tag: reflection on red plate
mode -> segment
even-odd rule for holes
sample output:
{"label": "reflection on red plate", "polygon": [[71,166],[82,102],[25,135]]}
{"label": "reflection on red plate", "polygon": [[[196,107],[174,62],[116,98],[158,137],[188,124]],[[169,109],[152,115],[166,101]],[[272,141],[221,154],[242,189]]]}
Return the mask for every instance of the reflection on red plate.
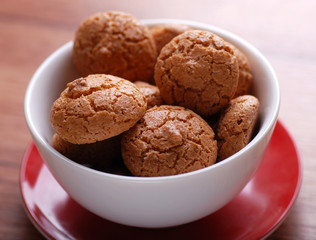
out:
{"label": "reflection on red plate", "polygon": [[34,144],[29,145],[22,162],[20,180],[20,187],[25,207],[31,220],[41,233],[52,239],[120,239],[133,237],[139,239],[208,239],[212,238],[221,239],[258,239],[268,235],[282,222],[295,201],[298,194],[301,182],[301,169],[299,157],[293,141],[282,124],[278,122],[262,163],[256,174],[241,192],[233,200],[220,210],[198,221],[181,226],[165,229],[144,229],[125,226],[110,222],[95,215],[82,207],[69,197],[63,189],[56,181],[42,160]]}

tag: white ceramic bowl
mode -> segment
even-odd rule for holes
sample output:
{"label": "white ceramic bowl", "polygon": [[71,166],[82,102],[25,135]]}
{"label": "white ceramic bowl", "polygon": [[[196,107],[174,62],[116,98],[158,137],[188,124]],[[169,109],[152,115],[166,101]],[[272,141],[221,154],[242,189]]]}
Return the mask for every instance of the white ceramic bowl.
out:
{"label": "white ceramic bowl", "polygon": [[260,129],[252,141],[243,149],[226,160],[209,167],[185,174],[161,177],[138,177],[124,176],[106,173],[87,168],[68,159],[56,151],[51,146],[51,140],[53,132],[49,122],[49,114],[52,103],[57,99],[62,90],[66,87],[66,83],[78,77],[72,63],[72,42],[65,44],[45,60],[35,73],[30,82],[25,97],[25,116],[28,126],[38,150],[49,168],[58,181],[74,200],[90,211],[102,217],[115,222],[132,226],[153,228],[174,226],[194,221],[210,214],[221,208],[235,197],[243,188],[251,178],[259,166],[277,120],[280,102],[280,96],[278,82],[275,74],[269,63],[259,51],[247,42],[231,33],[213,26],[195,22],[167,19],[143,20],[146,25],[153,25],[167,23],[181,23],[197,29],[208,30],[217,34],[234,44],[246,54],[250,63],[254,77],[254,92],[261,102],[260,117]]}

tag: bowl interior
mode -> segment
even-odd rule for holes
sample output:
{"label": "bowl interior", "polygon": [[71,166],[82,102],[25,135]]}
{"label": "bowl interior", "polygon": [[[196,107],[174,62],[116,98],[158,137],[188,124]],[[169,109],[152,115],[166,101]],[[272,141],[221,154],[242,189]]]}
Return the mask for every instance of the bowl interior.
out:
{"label": "bowl interior", "polygon": [[[27,90],[25,98],[25,117],[31,133],[33,137],[40,144],[44,145],[54,151],[51,146],[51,139],[54,132],[49,121],[49,115],[52,104],[59,96],[62,91],[66,88],[67,83],[79,77],[72,62],[72,42],[68,42],[48,57],[38,69],[32,78]],[[154,20],[144,20],[143,22],[150,26],[166,23],[176,23],[185,24],[193,28],[211,31],[232,43],[245,53],[250,63],[254,79],[254,93],[259,99],[261,104],[260,109],[260,125],[258,133],[247,147],[248,148],[254,144],[268,132],[275,125],[279,109],[280,99],[278,83],[274,72],[267,60],[263,57],[261,53],[250,44],[237,36],[224,30],[209,25],[188,21],[165,19],[156,19]],[[216,166],[216,164],[210,167]]]}

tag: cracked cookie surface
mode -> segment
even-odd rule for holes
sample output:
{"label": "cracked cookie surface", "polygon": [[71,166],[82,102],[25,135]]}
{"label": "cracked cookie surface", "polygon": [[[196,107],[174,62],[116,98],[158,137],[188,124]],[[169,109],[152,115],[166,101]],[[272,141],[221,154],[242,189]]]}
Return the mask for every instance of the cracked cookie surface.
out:
{"label": "cracked cookie surface", "polygon": [[220,161],[232,155],[240,150],[248,144],[251,139],[255,126],[258,119],[260,105],[259,101],[256,97],[249,95],[245,95],[237,97],[231,100],[230,103],[220,117],[216,131],[218,143],[218,160]]}
{"label": "cracked cookie surface", "polygon": [[161,97],[159,88],[158,87],[145,82],[139,81],[134,82],[134,83],[140,90],[144,95],[146,97],[147,103],[147,109],[151,108],[152,107],[162,105],[163,102]]}
{"label": "cracked cookie surface", "polygon": [[179,106],[161,105],[163,106],[156,106],[148,110],[140,121],[128,131],[123,134],[121,143],[122,155],[125,164],[134,176],[163,176],[179,174],[189,172],[209,166],[215,163],[217,155],[217,143],[214,139],[214,133],[211,127],[198,115],[192,111]]}
{"label": "cracked cookie surface", "polygon": [[156,60],[156,49],[154,41],[147,27],[135,18],[125,13],[119,12],[106,12],[104,13],[98,13],[91,16],[84,20],[80,25],[75,36],[73,51],[73,61],[79,73],[84,77],[90,74],[100,73],[109,74],[121,77],[131,81],[141,80],[144,81],[149,81],[153,74],[153,71]]}
{"label": "cracked cookie surface", "polygon": [[238,62],[239,68],[239,75],[237,88],[234,97],[235,98],[243,95],[250,94],[251,89],[253,81],[253,77],[251,72],[250,65],[247,58],[244,53],[232,44],[228,43],[233,50]]}
{"label": "cracked cookie surface", "polygon": [[77,79],[67,84],[67,88],[63,91],[58,99],[52,105],[50,116],[50,121],[55,132],[62,138],[70,143],[77,144],[93,143],[97,141],[101,141],[117,135],[131,128],[145,113],[147,106],[146,98],[134,84],[127,80],[110,75],[100,74],[97,74]]}
{"label": "cracked cookie surface", "polygon": [[156,63],[154,77],[156,84],[159,88],[163,99],[167,104],[183,106],[192,110],[204,117],[206,117],[216,113],[223,107],[227,105],[236,92],[239,74],[238,63],[233,50],[225,41],[216,35],[206,31],[196,30],[191,30],[183,33],[174,38],[168,43],[162,49]]}
{"label": "cracked cookie surface", "polygon": [[188,26],[180,24],[164,24],[162,25],[158,25],[151,28],[150,27],[150,31],[156,44],[157,55],[159,55],[160,52],[164,45],[165,45],[169,42],[175,37],[180,34],[186,31],[190,30],[190,28]]}

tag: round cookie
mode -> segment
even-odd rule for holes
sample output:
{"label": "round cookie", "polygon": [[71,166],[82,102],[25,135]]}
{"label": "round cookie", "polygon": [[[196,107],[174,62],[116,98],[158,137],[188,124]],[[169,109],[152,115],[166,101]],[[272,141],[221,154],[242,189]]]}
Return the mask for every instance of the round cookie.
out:
{"label": "round cookie", "polygon": [[121,143],[122,155],[125,164],[132,174],[136,176],[163,176],[179,174],[189,172],[209,166],[215,163],[217,155],[217,143],[214,139],[214,133],[211,127],[198,115],[192,111],[179,106],[162,105],[156,106],[148,110],[140,121],[128,131],[123,134]]}
{"label": "round cookie", "polygon": [[131,128],[144,114],[147,107],[146,98],[134,84],[127,80],[110,75],[100,74],[97,74],[77,79],[67,84],[67,88],[63,91],[58,99],[52,105],[50,116],[50,121],[53,128],[60,137],[69,142],[75,144],[80,144],[91,143],[104,140],[117,135]]}
{"label": "round cookie", "polygon": [[144,95],[146,97],[147,103],[147,109],[157,105],[157,106],[162,105],[163,102],[161,97],[160,95],[160,91],[158,87],[145,82],[139,81],[134,82],[134,83]]}
{"label": "round cookie", "polygon": [[256,123],[258,119],[260,105],[259,101],[256,97],[249,95],[245,95],[232,99],[230,103],[227,108],[222,114],[219,120],[216,133],[217,133],[218,147],[218,160],[220,161],[232,155],[240,150],[248,144],[251,139]]}
{"label": "round cookie", "polygon": [[62,139],[55,133],[52,139],[52,146],[59,152],[68,158],[80,164],[86,165],[86,166],[94,168],[100,168],[104,170],[114,164],[120,158],[121,154],[120,142],[121,138],[120,135],[115,137],[93,143],[87,144],[73,144]]}
{"label": "round cookie", "polygon": [[125,13],[119,12],[107,12],[103,13],[98,13],[91,16],[84,20],[80,25],[75,36],[73,51],[73,60],[76,68],[83,78],[89,74],[100,73],[110,74],[121,77],[131,81],[141,80],[144,81],[149,81],[153,74],[153,71],[156,60],[156,49],[154,41],[147,27],[135,18]]}
{"label": "round cookie", "polygon": [[214,114],[227,105],[236,92],[239,73],[237,60],[233,50],[223,39],[207,31],[195,30],[191,30],[183,33],[172,39],[169,43],[165,45],[161,51],[156,64],[155,69],[154,77],[156,84],[159,88],[163,99],[168,105],[178,105],[183,106],[192,110],[204,117]]}
{"label": "round cookie", "polygon": [[158,25],[153,27],[149,29],[151,33],[156,44],[157,55],[159,55],[160,52],[164,45],[165,45],[176,36],[186,31],[190,30],[190,28],[188,26],[180,24],[165,24],[163,25]]}
{"label": "round cookie", "polygon": [[233,98],[244,95],[249,94],[251,90],[253,79],[249,63],[247,58],[242,51],[241,51],[236,47],[234,45],[230,44],[230,45],[233,50],[238,62],[239,68],[239,75],[237,89]]}

